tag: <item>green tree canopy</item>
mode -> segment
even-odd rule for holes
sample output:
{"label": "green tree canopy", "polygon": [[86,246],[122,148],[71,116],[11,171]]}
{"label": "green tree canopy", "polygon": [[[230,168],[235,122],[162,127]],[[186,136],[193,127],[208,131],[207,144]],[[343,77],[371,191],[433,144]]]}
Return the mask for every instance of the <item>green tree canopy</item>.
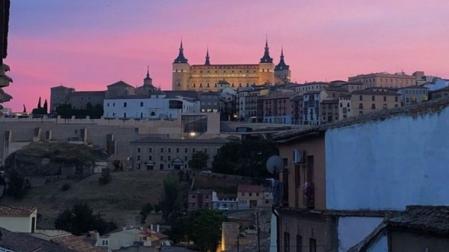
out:
{"label": "green tree canopy", "polygon": [[209,159],[209,155],[205,152],[200,151],[193,153],[191,160],[189,160],[188,164],[191,169],[196,170],[202,170],[206,168],[207,168],[207,163]]}
{"label": "green tree canopy", "polygon": [[72,209],[67,209],[60,213],[55,221],[55,228],[64,230],[76,235],[81,235],[93,230],[97,231],[101,234],[107,233],[117,228],[113,222],[107,222],[101,218],[101,216],[93,214],[93,210],[86,204],[82,203],[80,204],[75,204]]}
{"label": "green tree canopy", "polygon": [[182,211],[183,201],[183,196],[180,184],[178,180],[175,176],[170,176],[165,178],[163,182],[163,192],[161,200],[159,206],[162,212],[162,216],[165,221],[170,224],[173,223]]}
{"label": "green tree canopy", "polygon": [[266,162],[269,157],[278,153],[275,143],[269,140],[263,139],[248,139],[248,140],[228,142],[219,149],[213,161],[213,172],[245,176],[258,177],[266,177],[270,174],[266,171]]}

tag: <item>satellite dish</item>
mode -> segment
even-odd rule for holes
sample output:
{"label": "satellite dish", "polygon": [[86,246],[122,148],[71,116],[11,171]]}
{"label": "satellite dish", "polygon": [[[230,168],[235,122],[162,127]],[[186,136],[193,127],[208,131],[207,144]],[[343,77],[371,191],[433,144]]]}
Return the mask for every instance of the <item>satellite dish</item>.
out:
{"label": "satellite dish", "polygon": [[273,155],[267,160],[266,165],[267,170],[270,174],[274,174],[279,172],[283,164],[283,161],[281,157],[277,155]]}

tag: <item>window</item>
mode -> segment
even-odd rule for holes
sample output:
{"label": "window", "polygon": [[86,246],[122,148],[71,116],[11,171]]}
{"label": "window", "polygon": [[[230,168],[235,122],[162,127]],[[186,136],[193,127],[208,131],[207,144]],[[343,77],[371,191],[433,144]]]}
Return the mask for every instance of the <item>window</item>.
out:
{"label": "window", "polygon": [[376,108],[375,104],[373,103],[371,107],[372,110],[375,110]]}
{"label": "window", "polygon": [[176,153],[179,153],[179,148],[176,148]]}
{"label": "window", "polygon": [[364,96],[360,95],[359,100],[362,101],[363,101],[363,97]]}
{"label": "window", "polygon": [[141,102],[140,103],[140,107],[143,107],[143,104],[145,103]]}
{"label": "window", "polygon": [[168,153],[171,153],[171,148],[168,148]]}
{"label": "window", "polygon": [[139,148],[137,148],[137,152],[140,153],[141,151],[141,149]]}
{"label": "window", "polygon": [[302,236],[300,235],[296,235],[296,252],[302,252]]}
{"label": "window", "polygon": [[372,101],[375,101],[375,96],[372,96]]}
{"label": "window", "polygon": [[163,161],[164,161],[164,156],[160,156],[160,160]]}
{"label": "window", "polygon": [[140,155],[137,155],[137,159],[139,162],[140,159]]}
{"label": "window", "polygon": [[288,232],[284,232],[284,252],[290,252],[290,236]]}
{"label": "window", "polygon": [[152,156],[150,154],[149,159],[151,162],[152,160]]}
{"label": "window", "polygon": [[152,153],[152,148],[149,148],[149,152]]}
{"label": "window", "polygon": [[164,168],[164,164],[160,164],[160,170],[163,170]]}
{"label": "window", "polygon": [[127,102],[124,102],[123,105],[123,107],[127,107]]}
{"label": "window", "polygon": [[164,148],[161,148],[160,151],[162,154],[164,152]]}
{"label": "window", "polygon": [[387,97],[385,96],[383,96],[383,100],[386,101],[387,99]]}
{"label": "window", "polygon": [[316,242],[317,241],[313,238],[310,238],[309,241],[309,252],[316,252],[316,246],[317,248]]}

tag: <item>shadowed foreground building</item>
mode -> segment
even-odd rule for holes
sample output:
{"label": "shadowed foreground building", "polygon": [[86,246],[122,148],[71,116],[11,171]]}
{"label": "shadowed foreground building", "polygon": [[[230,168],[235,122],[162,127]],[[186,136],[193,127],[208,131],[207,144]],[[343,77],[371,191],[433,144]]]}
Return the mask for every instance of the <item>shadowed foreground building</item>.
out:
{"label": "shadowed foreground building", "polygon": [[[281,251],[293,251],[300,248],[304,251],[346,251],[365,239],[383,222],[385,217],[394,216],[411,205],[447,205],[449,201],[449,192],[446,179],[449,175],[447,164],[449,160],[449,136],[446,132],[446,126],[449,122],[449,99],[445,98],[407,107],[380,111],[328,125],[302,130],[293,130],[280,133],[275,136],[284,165],[280,175],[284,188],[283,204],[279,211],[279,239]],[[445,238],[438,240],[438,234],[431,234],[429,240],[423,236],[430,234],[418,228],[414,230],[420,237],[405,233],[395,234],[396,238],[389,238],[399,242],[395,250],[374,250],[378,251],[426,251],[411,248],[409,244],[419,244],[421,239],[446,244]],[[416,214],[417,221],[424,225],[428,218],[426,214]],[[446,251],[440,249],[432,250],[430,245],[428,251]],[[440,224],[445,225],[448,220]]]}

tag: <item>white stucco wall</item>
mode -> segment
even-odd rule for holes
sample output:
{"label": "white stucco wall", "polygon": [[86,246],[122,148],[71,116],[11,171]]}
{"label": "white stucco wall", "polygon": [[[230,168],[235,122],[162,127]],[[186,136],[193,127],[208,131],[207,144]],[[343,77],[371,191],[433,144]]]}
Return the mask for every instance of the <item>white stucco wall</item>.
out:
{"label": "white stucco wall", "polygon": [[[198,113],[200,105],[198,101],[194,102],[181,98],[168,98],[162,95],[158,96],[153,96],[149,98],[136,99],[132,98],[124,99],[105,99],[103,107],[104,111],[104,118],[124,118],[126,114],[126,118],[143,119],[161,119],[165,118],[170,119],[174,119],[179,118],[182,113]],[[182,101],[182,109],[169,108],[170,101]]]}
{"label": "white stucco wall", "polygon": [[380,237],[369,246],[366,251],[369,252],[388,252],[388,241],[386,235],[383,235]]}
{"label": "white stucco wall", "polygon": [[367,236],[382,222],[383,218],[379,217],[340,217],[338,220],[338,229],[337,227],[339,246],[338,251],[345,252],[355,245],[361,241]]}
{"label": "white stucco wall", "polygon": [[370,209],[374,210],[391,209],[400,210],[411,204],[436,205],[449,205],[449,186],[448,182],[449,174],[449,107],[439,112],[415,118],[408,116],[401,116],[381,121],[373,122],[341,128],[331,129],[326,132],[325,148],[326,154],[326,206],[330,209],[348,210],[361,209]]}
{"label": "white stucco wall", "polygon": [[0,217],[0,227],[1,227],[13,232],[19,232],[30,233],[32,230],[31,225],[32,227],[32,218],[34,217],[37,222],[37,212],[35,212],[31,215],[26,217]]}

